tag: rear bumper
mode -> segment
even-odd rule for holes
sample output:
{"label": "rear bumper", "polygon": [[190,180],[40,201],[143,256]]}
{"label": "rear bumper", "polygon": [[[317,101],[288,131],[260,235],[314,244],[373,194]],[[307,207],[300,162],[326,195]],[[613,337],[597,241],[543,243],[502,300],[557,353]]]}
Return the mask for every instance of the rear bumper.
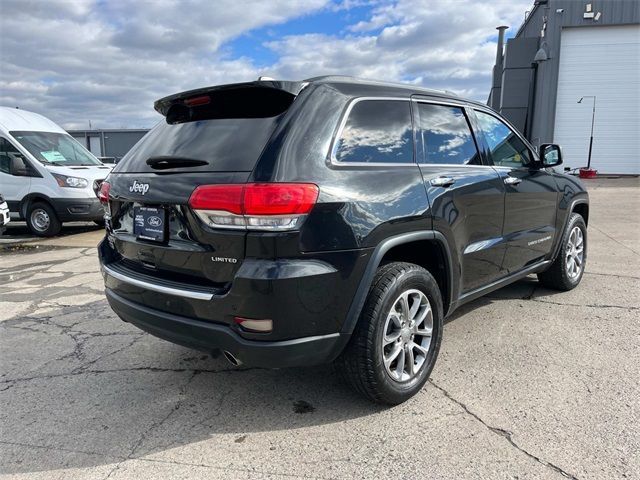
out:
{"label": "rear bumper", "polygon": [[348,340],[348,336],[338,333],[278,341],[259,341],[242,338],[227,325],[201,321],[149,308],[125,299],[107,287],[106,295],[111,308],[124,320],[153,335],[177,344],[204,351],[211,352],[218,349],[229,352],[245,365],[269,368],[274,368],[317,365],[330,362],[337,357]]}
{"label": "rear bumper", "polygon": [[[117,244],[117,239],[109,234],[98,247],[101,267],[106,288],[125,300],[141,306],[209,324],[223,325],[244,339],[261,342],[274,342],[329,335],[342,331],[356,289],[368,259],[367,252],[360,250],[322,254],[300,258],[262,259],[253,257],[244,259],[233,275],[233,280],[227,284],[213,283],[203,278],[181,276],[180,270],[154,269],[126,258],[136,258],[128,251],[128,257],[122,257],[118,250],[135,244],[130,241]],[[144,251],[150,259],[172,260],[179,266],[176,258],[189,266],[192,272],[216,267],[207,264],[208,256],[174,256],[170,245],[163,248],[152,245]],[[273,330],[269,333],[256,333],[241,329],[235,317],[273,320]]]}

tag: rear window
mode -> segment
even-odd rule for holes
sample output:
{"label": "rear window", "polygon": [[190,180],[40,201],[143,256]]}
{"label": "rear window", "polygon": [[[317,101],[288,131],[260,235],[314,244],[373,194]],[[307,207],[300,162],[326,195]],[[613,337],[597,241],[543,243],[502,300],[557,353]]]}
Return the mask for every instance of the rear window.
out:
{"label": "rear window", "polygon": [[354,104],[351,110],[336,144],[335,158],[338,162],[347,163],[413,163],[413,134],[409,101],[387,100],[377,100],[373,99],[359,101]]}
{"label": "rear window", "polygon": [[[129,152],[117,165],[113,172],[159,172],[146,162],[162,157],[175,160],[176,168],[162,169],[166,172],[193,171],[252,171],[280,119],[293,101],[293,95],[283,95],[277,100],[279,104],[274,106],[274,97],[262,102],[254,95],[238,95],[237,91],[223,94],[219,92],[211,96],[211,101],[203,105],[188,108],[180,104],[170,108],[166,119],[157,125],[139,142]],[[180,165],[180,160],[191,162],[193,166]]]}

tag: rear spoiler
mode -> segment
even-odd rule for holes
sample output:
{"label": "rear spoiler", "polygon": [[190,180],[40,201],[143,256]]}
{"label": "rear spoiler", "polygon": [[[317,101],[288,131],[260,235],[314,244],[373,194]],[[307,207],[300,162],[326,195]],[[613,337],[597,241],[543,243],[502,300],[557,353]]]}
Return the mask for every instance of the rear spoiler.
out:
{"label": "rear spoiler", "polygon": [[290,94],[294,97],[298,95],[302,89],[306,87],[309,83],[302,81],[298,82],[288,81],[266,80],[258,80],[258,81],[206,87],[182,92],[159,99],[154,104],[154,109],[165,117],[173,105],[184,105],[186,106],[197,105],[200,98],[205,98],[211,94],[220,93],[224,91],[240,91],[245,90],[254,91],[262,89],[273,92],[275,90]]}

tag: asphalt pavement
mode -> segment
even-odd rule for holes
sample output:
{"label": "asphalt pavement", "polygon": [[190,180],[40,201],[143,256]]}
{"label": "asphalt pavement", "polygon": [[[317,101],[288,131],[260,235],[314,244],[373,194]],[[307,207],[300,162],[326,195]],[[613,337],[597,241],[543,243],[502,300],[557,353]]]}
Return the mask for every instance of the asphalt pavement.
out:
{"label": "asphalt pavement", "polygon": [[554,478],[591,479],[640,478],[640,185],[637,179],[595,180],[588,184],[592,202],[589,226],[587,269],[581,285],[571,292],[561,293],[543,289],[533,276],[465,306],[446,322],[441,353],[428,385],[413,399],[393,409],[371,405],[350,390],[331,367],[273,370],[232,368],[226,361],[156,339],[119,320],[106,304],[95,246],[102,233],[97,229],[53,240],[27,242],[13,249],[0,250],[0,475],[2,479],[287,478]]}

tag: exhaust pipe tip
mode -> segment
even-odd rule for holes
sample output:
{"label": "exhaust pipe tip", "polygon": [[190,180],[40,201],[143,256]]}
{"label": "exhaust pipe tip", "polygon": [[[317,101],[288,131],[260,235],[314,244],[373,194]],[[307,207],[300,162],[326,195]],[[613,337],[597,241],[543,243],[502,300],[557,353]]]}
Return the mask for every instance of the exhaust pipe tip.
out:
{"label": "exhaust pipe tip", "polygon": [[241,366],[242,362],[229,352],[227,351],[223,351],[223,353],[228,362],[234,366]]}

